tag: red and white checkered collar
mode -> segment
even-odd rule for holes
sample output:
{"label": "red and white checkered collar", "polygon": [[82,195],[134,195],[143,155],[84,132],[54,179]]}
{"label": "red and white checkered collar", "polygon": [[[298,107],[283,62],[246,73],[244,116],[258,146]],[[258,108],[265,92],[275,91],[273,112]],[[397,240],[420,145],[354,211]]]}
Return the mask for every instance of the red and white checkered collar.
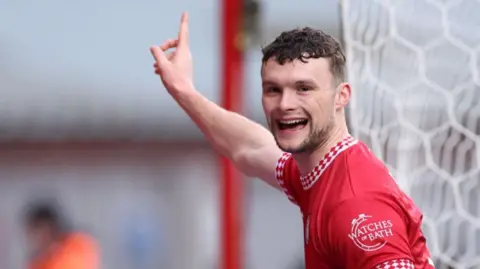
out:
{"label": "red and white checkered collar", "polygon": [[350,136],[348,136],[338,143],[327,152],[317,165],[312,171],[305,175],[300,177],[301,184],[304,190],[307,190],[311,188],[321,176],[328,167],[339,154],[344,151],[358,142],[358,140]]}

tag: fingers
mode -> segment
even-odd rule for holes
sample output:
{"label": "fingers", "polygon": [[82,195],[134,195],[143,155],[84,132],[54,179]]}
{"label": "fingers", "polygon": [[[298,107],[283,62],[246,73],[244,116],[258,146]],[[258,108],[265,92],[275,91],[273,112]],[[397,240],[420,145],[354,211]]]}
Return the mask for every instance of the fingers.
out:
{"label": "fingers", "polygon": [[182,48],[188,47],[188,13],[183,13],[181,18],[180,29],[178,36],[178,39],[170,39],[165,42],[159,46],[152,46],[150,49],[151,53],[154,58],[156,62],[155,66],[155,71],[158,75],[159,70],[163,67],[167,65],[173,56],[174,54],[170,53],[166,54],[165,51],[174,48]]}
{"label": "fingers", "polygon": [[161,45],[159,46],[151,46],[150,50],[153,56],[159,65],[161,65],[167,62],[171,57],[171,53],[169,53],[168,57],[164,52],[170,49],[178,46],[178,40],[172,39],[170,39],[166,41]]}
{"label": "fingers", "polygon": [[188,45],[188,15],[185,11],[182,15],[181,19],[180,28],[178,36],[179,43],[178,46],[181,47],[187,47]]}
{"label": "fingers", "polygon": [[163,50],[158,46],[152,46],[150,49],[151,53],[159,67],[164,66],[167,64],[168,64],[168,60]]}
{"label": "fingers", "polygon": [[177,47],[179,42],[178,39],[170,39],[166,41],[159,47],[164,51],[165,51],[169,49]]}

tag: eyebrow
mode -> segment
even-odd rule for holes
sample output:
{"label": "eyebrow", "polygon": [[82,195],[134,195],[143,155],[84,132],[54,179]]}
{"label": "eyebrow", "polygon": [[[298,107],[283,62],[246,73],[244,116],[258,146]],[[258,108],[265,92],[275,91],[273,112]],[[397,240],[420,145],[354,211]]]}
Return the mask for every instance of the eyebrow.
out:
{"label": "eyebrow", "polygon": [[267,80],[262,82],[262,87],[269,86],[278,86],[278,83],[272,82],[274,81]]}
{"label": "eyebrow", "polygon": [[294,85],[298,86],[299,85],[307,85],[314,86],[316,85],[315,81],[309,79],[305,79],[303,80],[299,80],[295,81]]}
{"label": "eyebrow", "polygon": [[[311,85],[316,85],[316,84],[314,80],[307,79],[303,79],[301,80],[297,80],[292,84],[297,85],[306,85],[304,84]],[[275,86],[279,85],[279,84],[273,81],[267,80],[262,82],[262,86]]]}

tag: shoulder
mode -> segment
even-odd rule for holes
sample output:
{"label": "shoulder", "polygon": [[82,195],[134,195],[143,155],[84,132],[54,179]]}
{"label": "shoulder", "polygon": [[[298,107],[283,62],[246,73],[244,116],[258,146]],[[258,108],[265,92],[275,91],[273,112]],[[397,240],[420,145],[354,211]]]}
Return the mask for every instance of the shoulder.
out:
{"label": "shoulder", "polygon": [[[353,196],[338,202],[336,206],[330,211],[330,217],[339,217],[348,216],[352,217],[360,215],[371,214],[375,215],[389,213],[393,213],[402,214],[404,213],[402,209],[399,204],[398,199],[391,193],[384,191],[371,191],[369,192],[364,192],[360,195]],[[351,218],[352,221],[355,218]]]}
{"label": "shoulder", "polygon": [[277,179],[285,179],[290,178],[293,176],[299,176],[300,174],[297,166],[295,162],[291,153],[284,152],[280,157],[277,162],[276,167],[276,175]]}
{"label": "shoulder", "polygon": [[298,189],[296,186],[299,181],[300,173],[295,161],[290,153],[283,153],[277,162],[275,172],[276,179],[280,187],[286,195],[289,200],[293,203],[299,205],[299,196]]}
{"label": "shoulder", "polygon": [[72,232],[66,236],[64,240],[60,250],[55,257],[54,264],[53,262],[52,268],[69,268],[73,269],[86,268],[98,268],[100,260],[100,250],[95,239],[91,236],[85,233],[79,232]]}
{"label": "shoulder", "polygon": [[71,234],[67,235],[64,241],[64,249],[71,250],[81,250],[85,251],[96,252],[98,247],[96,240],[90,235],[86,233],[82,232],[72,232]]}
{"label": "shoulder", "polygon": [[345,154],[343,160],[336,169],[338,171],[335,175],[343,177],[340,181],[342,181],[343,188],[348,194],[343,197],[345,199],[363,195],[372,192],[380,193],[385,192],[389,193],[393,189],[397,188],[397,184],[384,163],[374,155],[374,154],[364,143],[359,141],[355,147],[354,147]]}

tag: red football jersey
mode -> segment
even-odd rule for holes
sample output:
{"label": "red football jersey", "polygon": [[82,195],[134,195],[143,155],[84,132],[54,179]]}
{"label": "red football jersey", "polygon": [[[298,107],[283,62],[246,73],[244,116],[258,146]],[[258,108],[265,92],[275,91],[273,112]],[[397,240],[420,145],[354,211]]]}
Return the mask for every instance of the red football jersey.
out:
{"label": "red football jersey", "polygon": [[306,175],[301,175],[291,154],[285,153],[278,161],[276,171],[278,181],[289,199],[300,207],[303,216],[306,269],[323,269],[332,268],[355,269],[401,269],[405,268],[428,269],[434,268],[421,227],[422,215],[413,202],[397,185],[384,164],[376,158],[365,144],[349,136],[332,148],[312,171]]}

